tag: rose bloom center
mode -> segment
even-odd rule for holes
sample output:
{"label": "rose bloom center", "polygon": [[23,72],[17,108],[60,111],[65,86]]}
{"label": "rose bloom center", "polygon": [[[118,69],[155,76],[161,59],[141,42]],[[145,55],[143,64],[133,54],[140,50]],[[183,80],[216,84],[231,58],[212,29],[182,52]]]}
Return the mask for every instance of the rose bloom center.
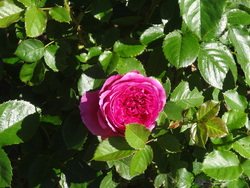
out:
{"label": "rose bloom center", "polygon": [[130,86],[124,91],[117,96],[114,104],[116,107],[113,112],[115,117],[119,124],[121,124],[125,125],[130,123],[134,123],[145,124],[150,118],[152,109],[154,109],[154,96],[147,87]]}

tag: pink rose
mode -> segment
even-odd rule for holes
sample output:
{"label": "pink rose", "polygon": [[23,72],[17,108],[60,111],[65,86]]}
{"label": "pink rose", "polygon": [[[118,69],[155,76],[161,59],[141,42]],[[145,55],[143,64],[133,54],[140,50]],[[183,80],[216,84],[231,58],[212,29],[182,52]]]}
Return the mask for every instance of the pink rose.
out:
{"label": "pink rose", "polygon": [[161,111],[162,111],[166,101],[166,97],[164,88],[158,80],[141,75],[138,71],[132,71],[122,75],[112,76],[106,80],[101,90],[93,92],[86,92],[82,97],[79,107],[82,120],[92,134],[101,136],[105,138],[113,136],[124,136],[126,124],[135,123],[141,124],[145,126],[151,131],[155,126],[155,121]]}

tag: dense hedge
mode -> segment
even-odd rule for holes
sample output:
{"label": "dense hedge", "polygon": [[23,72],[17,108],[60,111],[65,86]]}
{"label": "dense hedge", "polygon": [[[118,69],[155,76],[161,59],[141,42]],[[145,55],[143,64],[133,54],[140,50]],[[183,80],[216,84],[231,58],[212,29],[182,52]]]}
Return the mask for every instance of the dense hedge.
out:
{"label": "dense hedge", "polygon": [[[0,187],[104,187],[233,187],[247,187],[250,182],[249,89],[250,81],[250,5],[248,0],[83,0],[0,0],[0,153]],[[91,134],[83,124],[78,107],[81,96],[86,92],[99,89],[108,77],[113,75],[126,73],[137,69],[143,75],[155,78],[162,82],[167,96],[167,104],[157,120],[157,125],[151,132],[140,125],[131,124],[127,125],[125,137],[111,137],[104,140]]]}

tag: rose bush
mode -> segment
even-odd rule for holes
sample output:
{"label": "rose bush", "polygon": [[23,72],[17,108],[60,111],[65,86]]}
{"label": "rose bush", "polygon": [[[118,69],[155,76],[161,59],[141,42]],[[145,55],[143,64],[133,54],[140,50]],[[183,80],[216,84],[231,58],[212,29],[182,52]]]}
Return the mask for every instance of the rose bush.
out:
{"label": "rose bush", "polygon": [[104,138],[118,135],[123,137],[126,124],[135,123],[141,124],[145,126],[151,131],[155,126],[155,121],[158,116],[159,112],[163,110],[166,100],[165,90],[158,80],[141,75],[138,71],[131,71],[126,74],[113,76],[106,80],[101,90],[91,92],[87,92],[82,96],[79,107],[82,119],[87,128],[95,135],[99,135]]}

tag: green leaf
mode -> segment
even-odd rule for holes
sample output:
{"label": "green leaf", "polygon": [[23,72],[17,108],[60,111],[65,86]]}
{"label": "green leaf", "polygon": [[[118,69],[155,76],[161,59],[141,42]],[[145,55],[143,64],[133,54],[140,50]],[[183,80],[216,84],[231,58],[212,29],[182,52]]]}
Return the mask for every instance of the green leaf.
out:
{"label": "green leaf", "polygon": [[18,46],[15,52],[15,56],[16,55],[20,58],[27,62],[33,62],[38,60],[42,58],[44,54],[44,46],[42,42],[38,40],[34,39],[29,39],[22,41]]}
{"label": "green leaf", "polygon": [[176,187],[179,188],[190,188],[192,185],[192,183],[194,179],[194,175],[190,172],[189,172],[184,168],[180,168],[182,169],[178,169],[177,174],[177,183]]}
{"label": "green leaf", "polygon": [[78,82],[78,87],[79,95],[81,95],[81,96],[86,92],[94,89],[98,87],[102,84],[104,80],[100,79],[96,79],[91,77],[84,73],[82,73],[80,78]]}
{"label": "green leaf", "polygon": [[145,147],[146,141],[147,141],[150,134],[150,130],[146,127],[143,125],[138,124],[134,123],[132,124],[130,124],[126,125],[125,136],[126,141],[127,141],[130,146],[136,149],[141,149]]}
{"label": "green leaf", "polygon": [[215,30],[221,19],[223,12],[225,4],[225,0],[218,1],[216,0],[179,0],[180,8],[182,17],[184,21],[190,30],[194,32],[199,38],[201,38],[206,35],[207,35]]}
{"label": "green leaf", "polygon": [[234,110],[234,109],[224,113],[222,117],[222,118],[226,124],[229,130],[239,129],[244,126],[247,122],[247,114],[241,111],[237,110]]}
{"label": "green leaf", "polygon": [[224,121],[220,118],[219,117],[215,117],[211,119],[209,119],[209,120],[205,122],[205,126],[207,127],[206,129],[209,137],[216,137],[220,138],[226,136],[228,134],[228,130],[226,125]]}
{"label": "green leaf", "polygon": [[210,153],[210,154],[206,156],[204,161],[203,164],[202,170],[209,176],[215,179],[222,180],[233,180],[239,178],[242,173],[242,168],[241,168],[239,160],[236,154],[230,151],[226,151],[220,150],[222,151],[214,151]]}
{"label": "green leaf", "polygon": [[182,113],[184,109],[185,111],[185,109],[175,102],[169,101],[168,101],[165,106],[164,108],[164,112],[165,112],[169,119],[173,120],[178,121],[182,120]]}
{"label": "green leaf", "polygon": [[55,72],[58,72],[59,71],[56,64],[57,63],[56,60],[56,53],[59,48],[59,47],[55,45],[50,45],[52,46],[48,46],[45,50],[44,55],[45,64],[46,62],[47,66]]}
{"label": "green leaf", "polygon": [[119,183],[114,181],[113,179],[113,175],[112,171],[109,171],[107,174],[102,180],[100,184],[99,188],[114,188],[118,186],[119,184]]}
{"label": "green leaf", "polygon": [[112,4],[111,6],[110,0],[93,0],[92,3],[92,7],[91,12],[94,16],[95,18],[104,22],[105,22],[109,20],[112,14]]}
{"label": "green leaf", "polygon": [[109,161],[107,162],[109,165],[110,166],[114,165],[117,173],[123,178],[127,180],[131,180],[134,176],[131,176],[130,173],[130,165],[132,157],[132,155],[130,155],[130,156],[117,161]]}
{"label": "green leaf", "polygon": [[0,2],[0,28],[5,28],[9,26],[11,24],[19,20],[20,19],[20,15],[22,12],[24,10],[20,7],[15,5],[13,1],[11,0],[3,0],[1,1]]}
{"label": "green leaf", "polygon": [[138,70],[140,73],[141,74],[146,75],[145,70],[141,62],[135,58],[119,58],[119,59],[116,69],[119,74],[124,74],[130,71],[134,70]]}
{"label": "green leaf", "polygon": [[32,6],[28,8],[27,9],[25,13],[25,23],[26,35],[29,37],[36,37],[42,34],[46,27],[47,19],[46,13],[42,10]]}
{"label": "green leaf", "polygon": [[27,7],[33,6],[37,6],[38,4],[38,0],[17,0],[26,6]]}
{"label": "green leaf", "polygon": [[107,161],[118,160],[126,157],[130,155],[135,152],[135,150],[129,146],[124,138],[119,136],[117,137],[111,137],[104,140],[99,144],[96,150],[94,155],[93,160],[100,161]]}
{"label": "green leaf", "polygon": [[186,67],[190,65],[195,61],[198,56],[199,50],[199,44],[197,39],[190,34],[186,34],[182,35],[179,31],[173,31],[166,36],[163,43],[163,50],[166,57],[170,62],[173,65],[177,68]]}
{"label": "green leaf", "polygon": [[204,98],[201,93],[201,92],[198,91],[196,87],[194,90],[190,91],[188,82],[185,82],[183,81],[175,88],[171,95],[170,101],[177,103],[180,106],[185,109],[190,108],[188,107],[193,107],[198,106],[202,104]]}
{"label": "green leaf", "polygon": [[49,13],[53,19],[59,22],[64,22],[69,23],[71,20],[70,14],[68,10],[67,9],[67,8],[59,6],[57,6],[53,7],[52,9],[50,9]]}
{"label": "green leaf", "polygon": [[202,76],[206,81],[206,82],[219,89],[222,89],[223,85],[223,83],[229,70],[231,70],[232,73],[236,81],[237,77],[237,68],[233,57],[231,53],[228,48],[224,45],[218,42],[212,42],[210,43],[206,43],[201,45],[201,47],[198,59],[198,67]]}
{"label": "green leaf", "polygon": [[207,128],[203,122],[199,122],[201,123],[196,123],[192,125],[190,130],[191,132],[191,138],[195,143],[197,145],[200,147],[205,148],[205,145],[208,139],[208,137]]}
{"label": "green leaf", "polygon": [[164,26],[162,25],[155,25],[145,30],[140,37],[140,40],[142,44],[146,45],[156,40],[165,36],[164,31]]}
{"label": "green leaf", "polygon": [[237,9],[234,9],[230,10],[227,14],[228,22],[232,24],[248,25],[250,25],[250,14],[249,14],[246,12],[242,10]]}
{"label": "green leaf", "polygon": [[103,69],[105,73],[109,74],[113,72],[115,69],[117,65],[119,60],[119,56],[115,53],[113,53],[109,51],[105,51],[100,55],[98,60],[99,60]]}
{"label": "green leaf", "polygon": [[122,57],[133,57],[139,55],[144,51],[145,47],[144,45],[143,45],[138,41],[131,38],[127,39],[122,39],[118,41],[116,41],[113,48],[114,48],[114,52],[116,52]]}
{"label": "green leaf", "polygon": [[243,168],[243,173],[248,176],[249,179],[250,177],[250,160],[249,159],[247,160],[242,164],[241,163],[242,170]]}
{"label": "green leaf", "polygon": [[223,185],[221,186],[225,186],[224,185],[228,188],[237,188],[235,187],[240,188],[246,187],[245,188],[249,187],[249,183],[244,180],[239,178],[239,179],[231,181],[227,183],[226,183]]}
{"label": "green leaf", "polygon": [[42,61],[38,61],[37,62],[29,64],[24,64],[21,69],[20,74],[20,80],[24,82],[29,84],[31,86],[40,84],[43,80],[45,76],[45,68]]}
{"label": "green leaf", "polygon": [[228,105],[228,107],[232,109],[244,111],[247,108],[248,104],[246,97],[238,93],[237,91],[233,90],[229,90],[225,92],[224,91],[223,95],[227,105]]}
{"label": "green leaf", "polygon": [[82,146],[86,140],[87,134],[88,131],[85,128],[82,123],[79,112],[78,110],[69,114],[69,115],[65,120],[63,123],[62,132],[63,138],[68,148],[68,149],[72,149],[79,150]]}
{"label": "green leaf", "polygon": [[136,152],[132,158],[130,165],[130,175],[132,176],[141,174],[146,170],[148,166],[152,161],[153,157],[153,153],[152,148],[148,145],[146,145],[143,149]]}
{"label": "green leaf", "polygon": [[1,147],[0,149],[0,187],[11,187],[12,174],[12,170],[11,163],[7,155]]}
{"label": "green leaf", "polygon": [[209,101],[207,101],[200,106],[197,112],[197,120],[207,121],[208,120],[213,118],[218,114],[220,107],[219,102],[211,100]]}
{"label": "green leaf", "polygon": [[232,26],[230,27],[229,38],[233,45],[237,53],[236,56],[239,64],[244,72],[246,81],[247,84],[250,85],[250,68],[249,70],[250,64],[250,52],[249,54],[250,48],[250,40],[249,33],[247,29],[241,26]]}
{"label": "green leaf", "polygon": [[154,182],[154,187],[157,188],[161,188],[162,187],[167,188],[168,182],[168,175],[166,174],[158,174],[155,179]]}
{"label": "green leaf", "polygon": [[1,104],[0,107],[0,138],[1,136],[0,142],[0,146],[2,146],[21,143],[30,139],[35,133],[39,124],[39,116],[37,112],[40,110],[33,105],[28,102],[24,101],[22,101],[12,100]]}
{"label": "green leaf", "polygon": [[237,152],[242,156],[246,158],[250,159],[250,137],[248,136],[246,137],[244,137],[238,140],[233,143],[233,149]]}
{"label": "green leaf", "polygon": [[172,135],[166,134],[158,138],[157,142],[161,148],[165,149],[167,152],[172,153],[180,152],[181,150],[181,146],[178,139],[174,136]]}

